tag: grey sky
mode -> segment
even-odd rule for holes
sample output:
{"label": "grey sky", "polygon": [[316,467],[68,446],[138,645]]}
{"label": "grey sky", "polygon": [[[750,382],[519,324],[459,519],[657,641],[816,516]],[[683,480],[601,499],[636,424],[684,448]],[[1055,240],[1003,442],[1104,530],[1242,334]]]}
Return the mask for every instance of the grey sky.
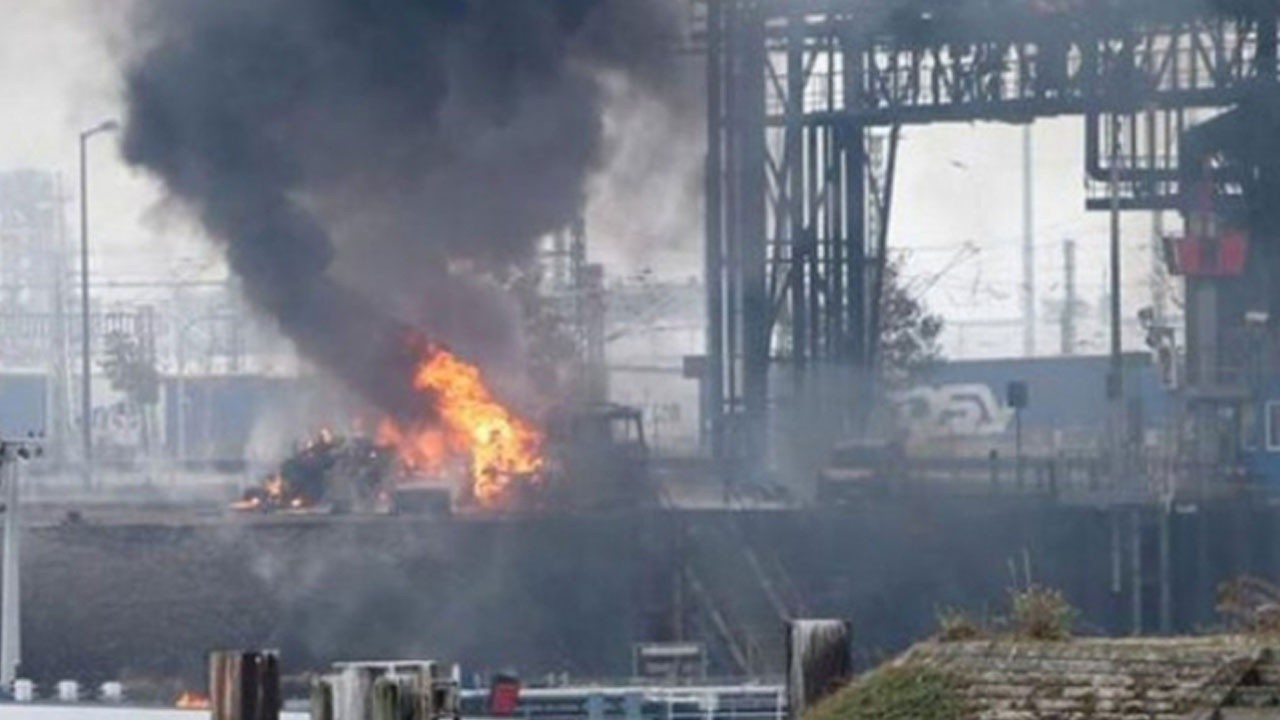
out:
{"label": "grey sky", "polygon": [[[928,289],[929,304],[959,325],[974,320],[1017,317],[1020,276],[1020,128],[988,125],[905,129],[891,245],[908,253],[908,274]],[[68,219],[75,218],[76,132],[105,118],[122,116],[113,42],[129,0],[0,0],[6,20],[0,28],[0,169],[31,167],[60,171],[68,191]],[[593,253],[610,264],[609,274],[620,277],[647,265],[668,276],[700,275],[700,203],[697,198],[700,139],[680,139],[690,129],[687,120],[672,121],[665,127],[640,126],[621,111],[609,123],[618,159],[633,163],[648,144],[629,141],[637,133],[664,133],[675,139],[648,167],[670,167],[672,182],[664,183],[653,173],[601,177],[592,185],[589,218]],[[121,278],[206,276],[221,272],[216,252],[200,240],[193,226],[161,208],[158,186],[120,161],[113,137],[95,138],[91,161],[92,265],[101,274]],[[1080,120],[1064,119],[1037,123],[1036,210],[1038,289],[1041,300],[1060,298],[1061,240],[1070,236],[1079,242],[1079,288],[1084,301],[1096,304],[1105,282],[1106,215],[1084,213]],[[1135,214],[1126,219],[1126,316],[1147,302],[1149,216]],[[948,334],[949,350],[990,355],[1014,353],[1021,346],[1011,332],[1001,330],[957,348],[955,332]],[[1041,353],[1057,350],[1057,336],[1048,316],[1042,319],[1038,345]],[[956,252],[968,241],[978,250],[939,278],[933,276],[956,259]],[[1083,340],[1100,332],[1085,326]]]}
{"label": "grey sky", "polygon": [[[953,321],[948,350],[987,355],[1019,354],[1021,333],[1017,328],[968,328],[969,341],[964,348],[956,347],[958,326],[973,321],[1020,317],[1022,222],[1022,127],[987,124],[934,126],[904,129],[900,155],[900,171],[890,237],[891,247],[908,254],[909,273],[932,287],[926,295],[929,305]],[[1077,288],[1080,299],[1096,311],[1107,285],[1109,214],[1084,211],[1083,125],[1079,117],[1038,121],[1034,126],[1035,240],[1039,321],[1037,347],[1039,354],[1058,352],[1057,318],[1046,312],[1045,304],[1062,298],[1063,239],[1077,241]],[[1150,304],[1151,213],[1128,213],[1122,216],[1124,244],[1122,298],[1126,322],[1133,321],[1139,308]],[[1079,336],[1085,352],[1106,352],[1104,326],[1095,312],[1085,314]],[[1125,346],[1141,348],[1141,338],[1127,328]],[[958,263],[958,252],[967,241],[977,249]],[[1165,232],[1179,229],[1172,216],[1165,218]]]}
{"label": "grey sky", "polygon": [[[0,0],[6,21],[0,28],[0,97],[4,98],[4,112],[0,114],[0,168],[8,170],[25,167],[60,172],[66,190],[68,221],[75,219],[78,175],[77,138],[79,131],[104,119],[121,117],[117,68],[111,45],[128,0]],[[189,276],[216,263],[211,249],[194,240],[194,229],[171,214],[160,212],[158,186],[145,176],[128,168],[119,158],[114,135],[93,138],[90,153],[91,266],[107,275],[129,278],[167,276],[176,271]]]}

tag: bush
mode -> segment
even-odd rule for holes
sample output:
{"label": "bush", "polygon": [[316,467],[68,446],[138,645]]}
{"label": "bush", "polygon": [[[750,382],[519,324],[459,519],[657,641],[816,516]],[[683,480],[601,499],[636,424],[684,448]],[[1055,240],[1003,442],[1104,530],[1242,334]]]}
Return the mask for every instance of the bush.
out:
{"label": "bush", "polygon": [[987,634],[985,628],[969,614],[963,610],[955,608],[943,608],[937,612],[938,633],[937,640],[945,642],[953,642],[977,639],[983,637]]}
{"label": "bush", "polygon": [[1055,641],[1068,639],[1077,613],[1059,591],[1034,585],[1022,589],[1010,590],[1012,610],[1012,629],[1015,637],[1023,639]]}
{"label": "bush", "polygon": [[1228,627],[1235,631],[1263,635],[1280,635],[1280,587],[1268,581],[1253,576],[1240,576],[1218,586],[1216,609],[1223,617]]}

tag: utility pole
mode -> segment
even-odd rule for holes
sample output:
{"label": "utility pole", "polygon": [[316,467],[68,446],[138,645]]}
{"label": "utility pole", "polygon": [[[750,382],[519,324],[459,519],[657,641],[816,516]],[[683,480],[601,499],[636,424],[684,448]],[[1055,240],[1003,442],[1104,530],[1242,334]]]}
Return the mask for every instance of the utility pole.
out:
{"label": "utility pole", "polygon": [[[1152,210],[1151,240],[1149,258],[1151,263],[1150,268],[1149,284],[1155,324],[1159,326],[1165,326],[1167,301],[1165,284],[1166,273],[1163,255],[1163,210]],[[1154,107],[1148,107],[1146,114],[1147,153],[1154,168],[1157,161],[1158,110]]]}
{"label": "utility pole", "polygon": [[1030,357],[1035,354],[1036,334],[1035,289],[1034,199],[1033,149],[1032,124],[1028,123],[1023,129],[1023,179],[1022,212],[1023,234],[1022,259],[1022,280],[1021,293],[1023,324],[1023,356]]}
{"label": "utility pole", "polygon": [[1113,487],[1122,483],[1125,466],[1123,455],[1124,442],[1127,432],[1124,410],[1124,387],[1121,348],[1121,284],[1120,205],[1119,200],[1120,120],[1118,115],[1112,115],[1111,120],[1109,183],[1110,205],[1110,241],[1109,245],[1110,263],[1110,369],[1107,389],[1112,421],[1109,434],[1111,446],[1111,468]]}
{"label": "utility pole", "polygon": [[80,223],[81,257],[82,366],[81,415],[83,450],[83,483],[86,488],[92,487],[93,478],[91,342],[89,282],[89,248],[87,146],[89,139],[98,134],[116,130],[119,126],[116,120],[107,120],[80,132],[79,137]]}
{"label": "utility pole", "polygon": [[[723,20],[722,0],[708,0],[706,5],[707,21],[706,131],[707,145],[704,174],[705,178],[704,275],[707,323],[704,372],[701,381],[705,388],[705,402],[700,423],[707,438],[710,455],[717,463],[724,459],[725,451],[722,441],[722,417],[724,408],[723,355],[726,343],[720,331],[724,304],[722,294],[724,281],[722,243],[723,219],[720,213],[721,202],[722,144],[721,138],[722,106],[721,28]],[[729,495],[729,477],[724,477],[725,498]]]}
{"label": "utility pole", "polygon": [[1152,214],[1151,264],[1150,287],[1152,307],[1156,324],[1163,327],[1166,323],[1168,299],[1167,298],[1165,261],[1163,255],[1163,240],[1164,232],[1162,211],[1156,210]]}
{"label": "utility pole", "polygon": [[90,318],[87,189],[87,140],[91,132],[87,131],[80,134],[79,153],[81,270],[81,342],[82,346],[81,381],[82,481],[87,490],[93,486],[92,402],[91,351],[91,325]]}
{"label": "utility pole", "polygon": [[1062,355],[1073,355],[1076,347],[1077,320],[1076,316],[1078,305],[1076,286],[1076,245],[1074,240],[1068,239],[1063,241],[1064,265],[1064,276],[1063,280],[1064,296],[1061,318],[1061,344],[1060,351]]}
{"label": "utility pole", "polygon": [[54,189],[55,201],[53,250],[50,254],[52,270],[50,287],[52,306],[53,334],[51,348],[53,381],[50,404],[54,459],[60,470],[67,463],[73,437],[73,397],[67,311],[68,234],[65,212],[68,199],[64,190],[63,179],[60,173],[54,176]]}

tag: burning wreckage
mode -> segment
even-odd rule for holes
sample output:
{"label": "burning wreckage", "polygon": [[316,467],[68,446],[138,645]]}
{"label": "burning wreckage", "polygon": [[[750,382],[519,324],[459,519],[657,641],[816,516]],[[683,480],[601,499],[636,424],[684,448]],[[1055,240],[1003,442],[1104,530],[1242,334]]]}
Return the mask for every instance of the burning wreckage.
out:
{"label": "burning wreckage", "polygon": [[326,429],[303,444],[257,487],[250,488],[232,507],[240,511],[314,513],[375,512],[447,513],[454,510],[500,512],[560,509],[581,510],[643,507],[657,502],[648,471],[648,452],[639,410],[608,404],[557,409],[549,413],[542,428],[496,400],[480,369],[440,346],[429,346],[414,373],[413,388],[434,411],[433,420],[407,423],[388,417],[379,422],[375,437],[338,435]]}
{"label": "burning wreckage", "polygon": [[292,455],[283,461],[278,469],[258,486],[249,488],[233,506],[236,510],[270,512],[310,512],[385,511],[390,509],[388,489],[392,488],[396,461],[393,450],[364,437],[338,435],[326,429],[296,448]]}

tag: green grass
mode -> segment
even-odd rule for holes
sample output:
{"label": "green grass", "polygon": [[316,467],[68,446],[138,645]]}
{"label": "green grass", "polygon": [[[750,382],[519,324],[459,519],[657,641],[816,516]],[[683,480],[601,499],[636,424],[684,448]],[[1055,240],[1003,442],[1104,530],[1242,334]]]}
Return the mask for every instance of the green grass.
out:
{"label": "green grass", "polygon": [[936,670],[909,666],[905,667],[885,667],[874,671],[858,679],[820,703],[806,714],[803,720],[956,720],[965,716],[965,705],[952,677]]}

